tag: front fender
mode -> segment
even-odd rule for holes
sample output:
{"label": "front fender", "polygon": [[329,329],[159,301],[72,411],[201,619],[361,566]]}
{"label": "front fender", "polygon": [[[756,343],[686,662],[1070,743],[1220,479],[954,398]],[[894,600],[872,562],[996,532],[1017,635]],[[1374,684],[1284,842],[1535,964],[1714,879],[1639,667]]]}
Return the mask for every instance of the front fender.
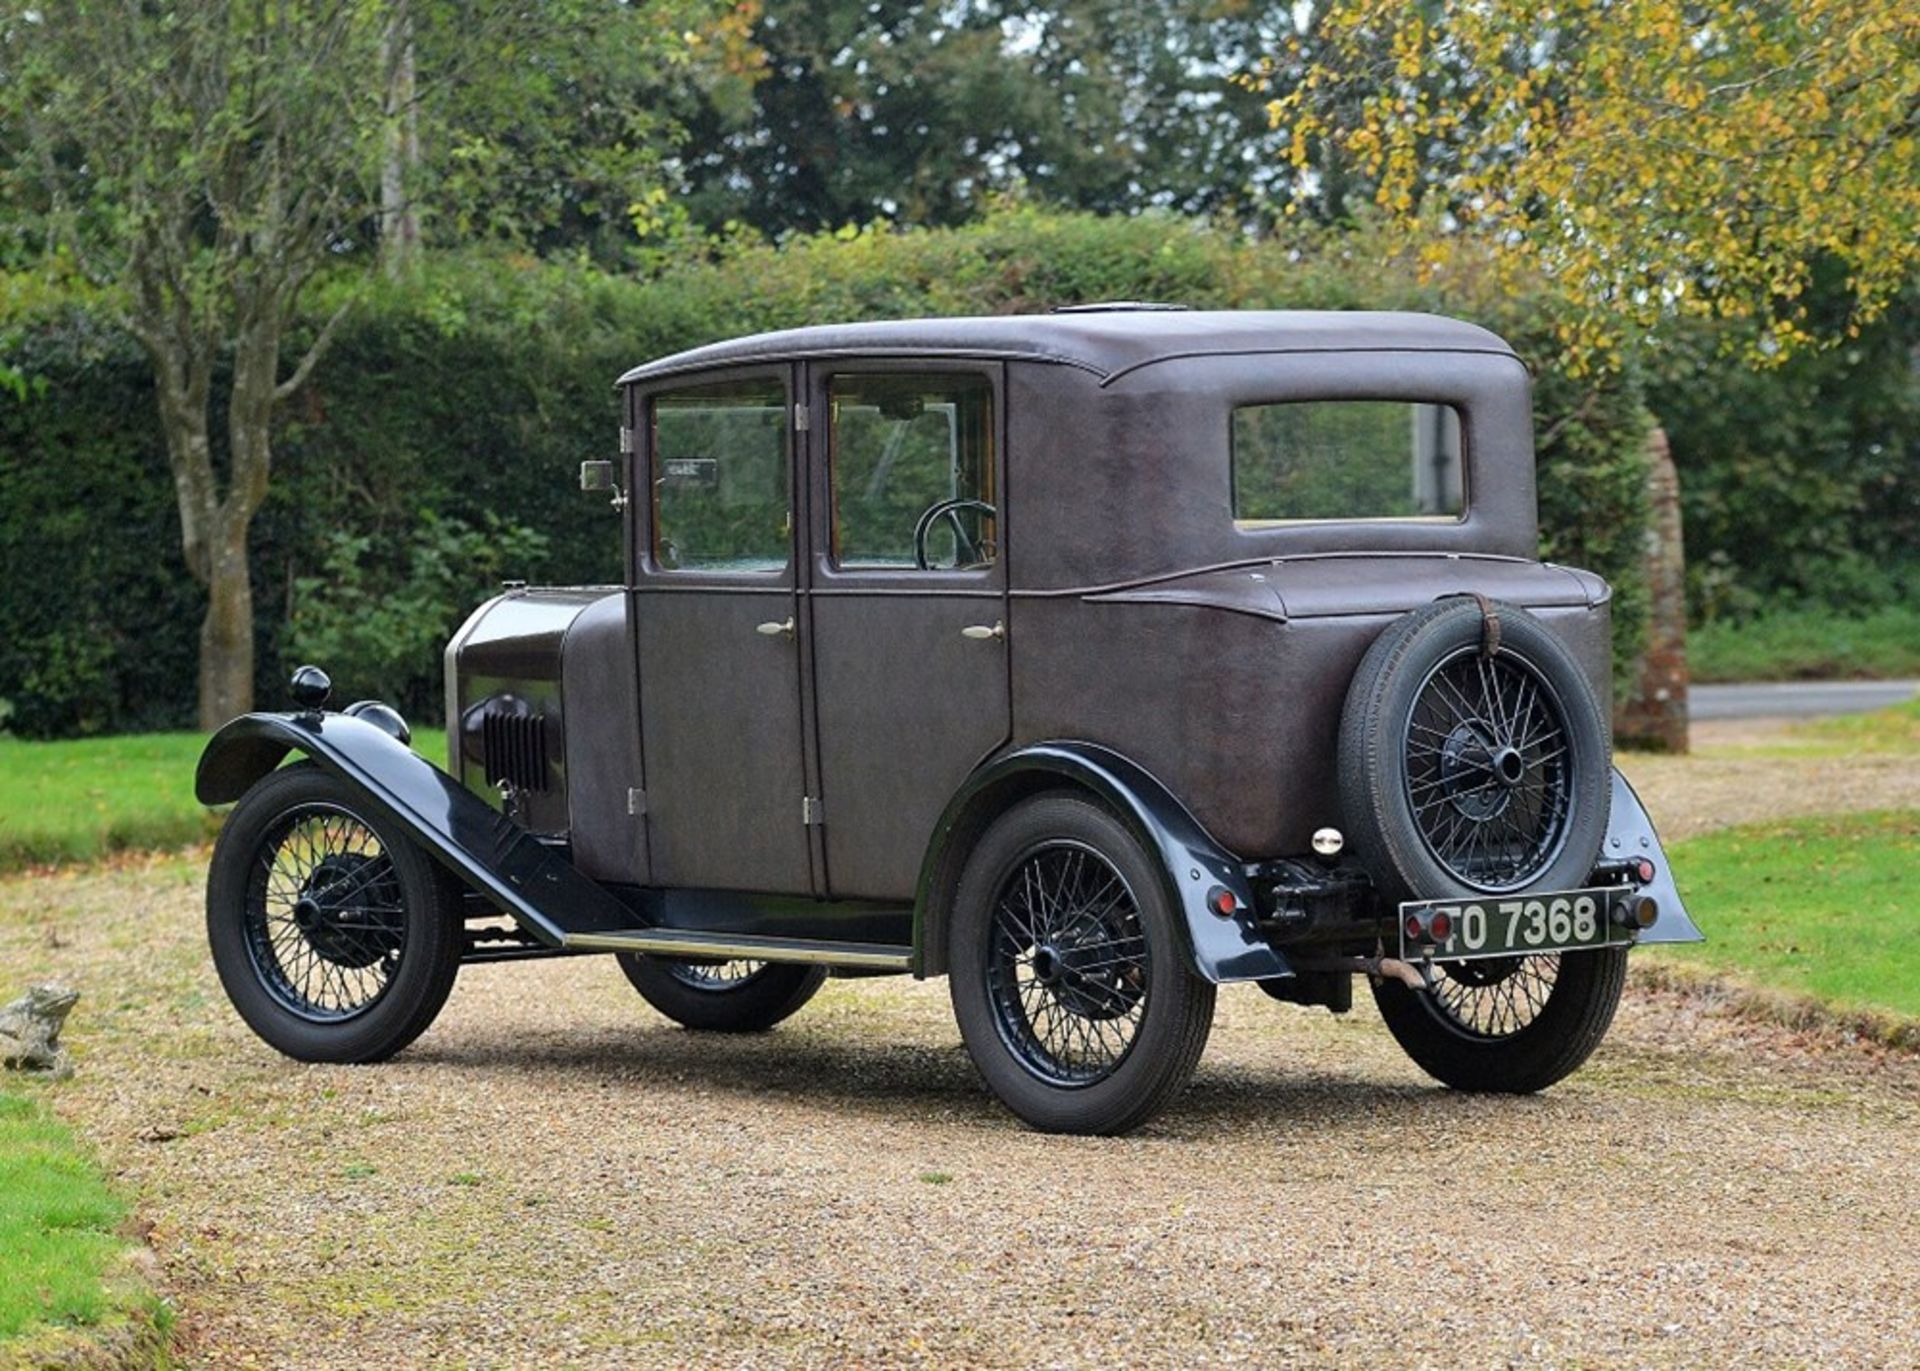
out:
{"label": "front fender", "polygon": [[291,752],[299,751],[356,789],[377,816],[405,831],[444,865],[546,944],[560,945],[569,934],[631,930],[637,922],[623,904],[541,842],[385,731],[348,715],[332,713],[253,713],[232,720],[210,738],[197,767],[194,791],[203,805],[235,802]]}
{"label": "front fender", "polygon": [[[1030,745],[1002,755],[977,770],[947,805],[923,861],[914,916],[914,970],[922,976],[944,972],[948,904],[968,849],[990,821],[1018,798],[1063,783],[1093,792],[1115,812],[1157,860],[1166,891],[1180,915],[1193,970],[1212,982],[1278,978],[1294,974],[1285,958],[1245,922],[1256,907],[1253,890],[1238,862],[1215,842],[1177,799],[1151,773],[1112,750],[1093,743],[1065,741]],[[1233,893],[1241,913],[1223,920],[1208,909],[1205,897],[1217,886]]]}

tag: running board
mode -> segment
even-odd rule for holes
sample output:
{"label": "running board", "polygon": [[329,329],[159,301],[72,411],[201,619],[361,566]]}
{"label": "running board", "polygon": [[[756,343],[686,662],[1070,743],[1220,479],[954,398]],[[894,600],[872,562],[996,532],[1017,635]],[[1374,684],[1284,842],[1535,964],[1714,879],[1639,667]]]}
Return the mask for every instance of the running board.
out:
{"label": "running board", "polygon": [[646,929],[567,934],[561,946],[570,951],[623,952],[726,960],[743,959],[905,972],[911,968],[911,947],[869,943],[848,943],[784,937],[754,936],[655,927]]}

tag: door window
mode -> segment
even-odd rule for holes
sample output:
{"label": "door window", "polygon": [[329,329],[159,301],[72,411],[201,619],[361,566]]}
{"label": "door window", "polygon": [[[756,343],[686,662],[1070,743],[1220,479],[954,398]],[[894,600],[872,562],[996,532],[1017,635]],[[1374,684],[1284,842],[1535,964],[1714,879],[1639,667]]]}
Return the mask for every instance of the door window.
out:
{"label": "door window", "polygon": [[997,554],[991,383],[984,377],[955,374],[874,373],[836,375],[829,380],[829,460],[832,488],[832,545],[835,564],[844,569],[974,570],[992,566]]}
{"label": "door window", "polygon": [[778,379],[758,378],[697,385],[662,394],[652,401],[652,553],[662,570],[751,573],[779,572],[787,566],[792,532],[788,447],[788,401],[785,387]]}

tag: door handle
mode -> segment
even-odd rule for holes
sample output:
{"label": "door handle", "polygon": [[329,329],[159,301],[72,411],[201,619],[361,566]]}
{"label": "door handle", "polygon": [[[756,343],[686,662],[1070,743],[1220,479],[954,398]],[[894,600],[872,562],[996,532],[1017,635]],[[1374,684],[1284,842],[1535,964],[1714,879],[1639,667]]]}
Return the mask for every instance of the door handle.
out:
{"label": "door handle", "polygon": [[1004,640],[1006,636],[1004,621],[996,621],[992,626],[972,625],[964,627],[961,631],[962,636],[975,641]]}
{"label": "door handle", "polygon": [[761,635],[770,637],[783,636],[791,637],[795,630],[795,620],[791,616],[783,621],[769,621],[758,624],[755,631]]}

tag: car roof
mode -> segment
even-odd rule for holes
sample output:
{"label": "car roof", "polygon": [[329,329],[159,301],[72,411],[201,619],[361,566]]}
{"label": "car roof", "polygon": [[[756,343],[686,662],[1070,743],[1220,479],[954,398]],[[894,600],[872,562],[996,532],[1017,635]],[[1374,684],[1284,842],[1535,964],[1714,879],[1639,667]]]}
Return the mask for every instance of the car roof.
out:
{"label": "car roof", "polygon": [[1131,305],[1087,306],[1046,314],[929,318],[810,326],[741,337],[688,350],[635,367],[619,378],[621,386],[697,370],[766,362],[865,355],[989,358],[1052,363],[1081,368],[1108,384],[1134,370],[1163,361],[1206,355],[1362,351],[1443,351],[1516,355],[1500,337],[1479,326],[1433,314],[1375,311],[1194,311]]}

